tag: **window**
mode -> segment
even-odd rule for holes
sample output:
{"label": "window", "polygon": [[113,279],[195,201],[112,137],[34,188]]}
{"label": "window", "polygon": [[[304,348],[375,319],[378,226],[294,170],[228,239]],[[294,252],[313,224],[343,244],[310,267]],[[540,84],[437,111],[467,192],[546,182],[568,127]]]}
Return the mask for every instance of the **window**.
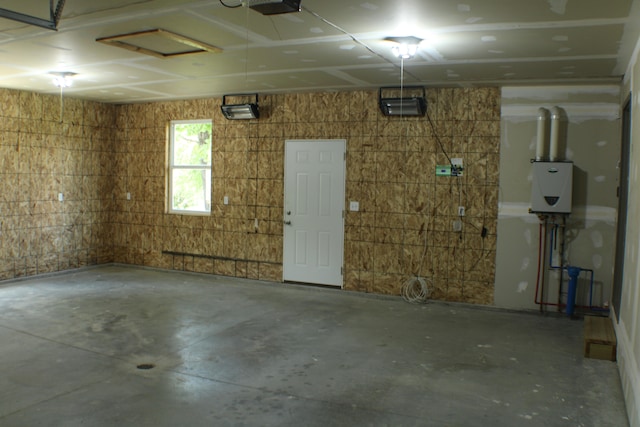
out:
{"label": "window", "polygon": [[170,125],[169,170],[169,194],[168,209],[170,213],[202,214],[211,213],[211,168],[212,146],[212,120],[182,120],[180,121],[172,121]]}

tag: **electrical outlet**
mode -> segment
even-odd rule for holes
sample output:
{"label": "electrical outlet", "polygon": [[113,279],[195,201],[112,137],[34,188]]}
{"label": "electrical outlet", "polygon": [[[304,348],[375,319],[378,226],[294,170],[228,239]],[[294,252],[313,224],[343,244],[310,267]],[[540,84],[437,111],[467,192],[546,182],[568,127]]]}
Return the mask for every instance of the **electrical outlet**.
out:
{"label": "electrical outlet", "polygon": [[458,206],[458,216],[462,217],[465,216],[465,207],[463,206]]}
{"label": "electrical outlet", "polygon": [[463,169],[464,171],[463,163],[463,159],[461,158],[452,158],[451,161],[451,176],[459,176],[457,177],[463,176]]}

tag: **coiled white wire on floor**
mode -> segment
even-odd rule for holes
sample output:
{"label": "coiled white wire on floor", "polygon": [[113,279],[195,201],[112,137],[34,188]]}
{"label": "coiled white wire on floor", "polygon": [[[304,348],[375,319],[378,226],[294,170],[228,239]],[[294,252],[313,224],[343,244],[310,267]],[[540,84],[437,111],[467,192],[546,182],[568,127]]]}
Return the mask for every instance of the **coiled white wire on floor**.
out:
{"label": "coiled white wire on floor", "polygon": [[424,230],[424,245],[422,255],[420,259],[420,266],[417,274],[403,283],[401,290],[401,294],[404,300],[411,303],[426,303],[430,295],[429,285],[433,285],[432,279],[424,279],[421,275],[422,268],[427,253],[428,243],[428,231]]}
{"label": "coiled white wire on floor", "polygon": [[401,293],[404,300],[411,303],[425,303],[430,295],[429,285],[428,287],[427,280],[431,285],[431,280],[422,278],[423,277],[415,276],[405,281],[402,287]]}

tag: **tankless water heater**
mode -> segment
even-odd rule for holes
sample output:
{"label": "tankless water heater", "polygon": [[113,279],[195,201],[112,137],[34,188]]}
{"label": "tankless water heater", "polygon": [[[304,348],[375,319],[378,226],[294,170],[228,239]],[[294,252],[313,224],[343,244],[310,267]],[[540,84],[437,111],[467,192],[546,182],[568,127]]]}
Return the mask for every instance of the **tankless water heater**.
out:
{"label": "tankless water heater", "polygon": [[553,162],[537,161],[532,163],[533,169],[532,194],[531,197],[531,207],[530,212],[535,213],[570,213],[572,208],[572,196],[573,162]]}

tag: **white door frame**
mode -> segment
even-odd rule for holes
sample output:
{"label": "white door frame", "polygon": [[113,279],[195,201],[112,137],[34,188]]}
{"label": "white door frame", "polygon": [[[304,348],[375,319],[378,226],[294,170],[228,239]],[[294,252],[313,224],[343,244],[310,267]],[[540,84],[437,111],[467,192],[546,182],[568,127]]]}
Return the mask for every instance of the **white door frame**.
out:
{"label": "white door frame", "polygon": [[[289,281],[334,286],[342,288],[344,284],[343,272],[344,258],[344,222],[346,179],[346,139],[292,139],[285,142],[283,220],[284,224],[283,235],[283,281]],[[311,274],[303,274],[304,266],[298,268],[295,263],[297,253],[296,240],[297,236],[290,233],[296,233],[301,229],[296,229],[296,225],[303,219],[308,221],[310,217],[299,218],[297,223],[294,207],[291,202],[297,200],[295,195],[297,176],[291,176],[295,171],[290,167],[294,165],[290,157],[293,153],[293,144],[313,144],[318,147],[323,143],[332,143],[331,152],[339,151],[340,159],[342,163],[338,178],[337,187],[331,186],[332,192],[337,191],[340,198],[338,206],[332,206],[330,214],[331,229],[329,235],[331,260],[329,270],[324,270],[318,267],[315,271],[312,266],[308,273],[318,273],[318,280]],[[314,218],[323,219],[318,213]],[[339,221],[339,226],[334,221]],[[317,161],[314,165],[320,165]]]}

